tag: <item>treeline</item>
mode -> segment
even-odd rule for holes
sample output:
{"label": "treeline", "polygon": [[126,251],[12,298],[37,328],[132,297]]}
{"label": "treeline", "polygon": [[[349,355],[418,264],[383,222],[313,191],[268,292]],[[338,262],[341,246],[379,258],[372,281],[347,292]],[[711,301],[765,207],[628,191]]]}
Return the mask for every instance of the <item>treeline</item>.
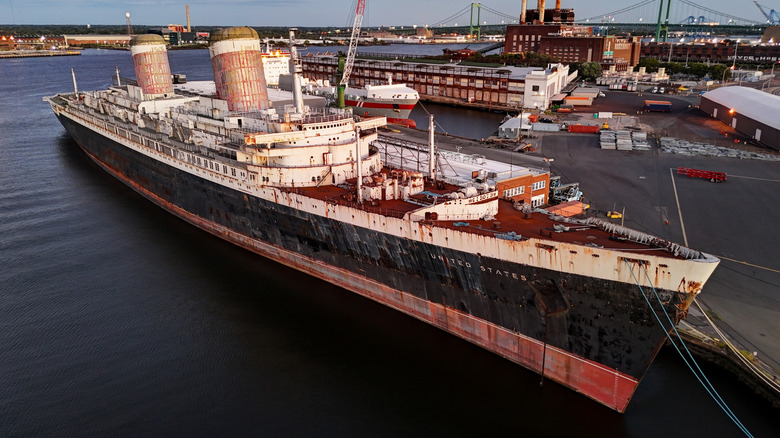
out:
{"label": "treeline", "polygon": [[[122,25],[0,25],[0,35],[9,35],[30,37],[41,36],[53,36],[66,34],[93,35],[97,34],[120,35],[127,34],[127,27]],[[296,38],[303,38],[318,39],[339,28],[331,27],[315,27],[311,28],[300,28],[296,33]],[[254,27],[261,38],[288,39],[288,27]],[[146,34],[151,30],[158,30],[167,26],[132,25],[133,34]],[[197,26],[191,30],[199,32],[211,32],[229,26]],[[342,34],[340,38],[349,38],[349,34]]]}

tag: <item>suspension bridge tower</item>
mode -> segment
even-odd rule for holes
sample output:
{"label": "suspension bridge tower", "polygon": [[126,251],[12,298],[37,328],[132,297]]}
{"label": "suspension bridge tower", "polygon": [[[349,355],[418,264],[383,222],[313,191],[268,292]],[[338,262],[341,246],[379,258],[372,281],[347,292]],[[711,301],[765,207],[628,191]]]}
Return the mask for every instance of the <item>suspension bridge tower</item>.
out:
{"label": "suspension bridge tower", "polygon": [[669,18],[670,12],[671,0],[666,0],[666,12],[665,19],[662,23],[662,18],[664,6],[664,0],[659,0],[659,9],[657,25],[655,41],[660,43],[663,34],[663,42],[667,41],[668,34],[668,30]]}
{"label": "suspension bridge tower", "polygon": [[469,33],[472,38],[474,38],[474,9],[478,10],[477,11],[477,15],[476,38],[477,40],[481,39],[481,2],[476,3],[472,2],[471,5],[470,24],[469,29]]}

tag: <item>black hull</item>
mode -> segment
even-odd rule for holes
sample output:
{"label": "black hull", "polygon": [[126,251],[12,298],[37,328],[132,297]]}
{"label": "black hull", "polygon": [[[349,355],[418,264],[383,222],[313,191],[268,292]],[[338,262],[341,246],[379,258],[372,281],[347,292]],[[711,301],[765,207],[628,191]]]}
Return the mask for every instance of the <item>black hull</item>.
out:
{"label": "black hull", "polygon": [[[139,153],[74,122],[60,114],[59,120],[83,150],[104,168],[144,196],[190,222],[236,243],[255,240],[326,266],[350,273],[394,291],[399,291],[461,314],[465,314],[544,344],[546,354],[550,346],[639,381],[662,345],[666,336],[636,285],[531,267],[482,255],[463,252],[382,233],[326,217],[311,214],[230,189],[180,170]],[[667,311],[677,320],[676,307],[685,296],[674,291],[659,291]],[[438,322],[432,315],[427,321],[470,340],[457,329],[449,330],[447,321]],[[248,244],[242,245],[277,260],[274,251],[258,251]],[[350,288],[338,278],[317,275],[331,282]],[[650,298],[657,313],[662,307],[655,298]],[[597,396],[588,395],[606,404],[611,405]],[[546,368],[542,357],[541,373]]]}

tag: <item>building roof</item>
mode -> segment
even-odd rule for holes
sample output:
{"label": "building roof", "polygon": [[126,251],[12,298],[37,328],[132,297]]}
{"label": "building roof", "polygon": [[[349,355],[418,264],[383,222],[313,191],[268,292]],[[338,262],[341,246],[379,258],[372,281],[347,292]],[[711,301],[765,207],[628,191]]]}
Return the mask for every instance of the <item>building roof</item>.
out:
{"label": "building roof", "polygon": [[90,40],[88,41],[97,40],[129,40],[133,37],[130,35],[104,34],[84,34],[82,35],[63,35],[64,38],[68,40]]}
{"label": "building roof", "polygon": [[771,127],[780,130],[780,118],[776,115],[780,114],[780,97],[751,88],[738,86],[732,86],[728,87],[722,87],[705,93],[702,98],[735,110],[735,112]]}

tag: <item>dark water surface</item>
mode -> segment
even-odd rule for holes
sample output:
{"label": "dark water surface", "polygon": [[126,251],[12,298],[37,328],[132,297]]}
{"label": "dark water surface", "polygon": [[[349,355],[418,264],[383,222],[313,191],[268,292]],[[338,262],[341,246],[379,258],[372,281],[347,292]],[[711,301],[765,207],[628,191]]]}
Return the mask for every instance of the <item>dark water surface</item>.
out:
{"label": "dark water surface", "polygon": [[[82,56],[0,61],[0,437],[101,436],[318,436],[351,437],[442,436],[611,437],[741,436],[737,428],[721,413],[677,357],[663,351],[647,374],[626,414],[619,415],[549,381],[540,387],[540,377],[496,356],[385,307],[232,246],[173,218],[104,173],[84,156],[66,134],[41,97],[71,90],[70,68],[75,67],[82,91],[109,86],[116,65],[127,76],[133,76],[129,52],[86,50]],[[778,436],[777,414],[728,376],[710,369],[708,374],[732,408],[757,437]],[[207,51],[170,52],[173,71],[186,73],[191,80],[211,78]],[[442,116],[440,123],[464,124]]]}

